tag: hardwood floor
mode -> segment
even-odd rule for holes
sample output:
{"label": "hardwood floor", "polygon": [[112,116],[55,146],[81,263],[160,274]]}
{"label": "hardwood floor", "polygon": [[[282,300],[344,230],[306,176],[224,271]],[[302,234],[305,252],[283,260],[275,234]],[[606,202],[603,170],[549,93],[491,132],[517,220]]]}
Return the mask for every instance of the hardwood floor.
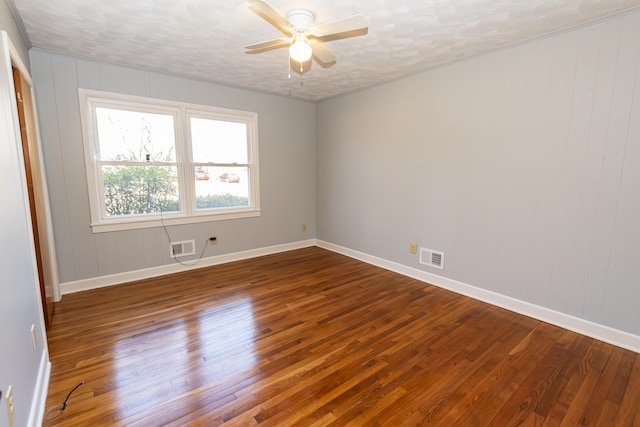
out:
{"label": "hardwood floor", "polygon": [[638,354],[425,284],[424,283],[314,247],[129,284],[68,295],[58,305],[48,334],[52,371],[47,408],[59,406],[73,387],[85,381],[71,396],[65,410],[52,420],[45,420],[44,426],[185,426],[189,425],[338,426],[513,426],[517,425],[580,426],[640,426],[640,358]]}

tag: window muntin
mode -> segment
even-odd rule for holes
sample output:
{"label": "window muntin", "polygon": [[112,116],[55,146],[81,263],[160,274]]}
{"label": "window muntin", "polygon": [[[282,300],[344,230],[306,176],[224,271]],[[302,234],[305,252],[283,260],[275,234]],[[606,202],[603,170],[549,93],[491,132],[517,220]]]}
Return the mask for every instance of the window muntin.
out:
{"label": "window muntin", "polygon": [[259,193],[257,151],[257,117],[255,113],[106,93],[80,89],[80,96],[93,232],[158,226],[162,223],[175,224],[255,216],[259,216]]}

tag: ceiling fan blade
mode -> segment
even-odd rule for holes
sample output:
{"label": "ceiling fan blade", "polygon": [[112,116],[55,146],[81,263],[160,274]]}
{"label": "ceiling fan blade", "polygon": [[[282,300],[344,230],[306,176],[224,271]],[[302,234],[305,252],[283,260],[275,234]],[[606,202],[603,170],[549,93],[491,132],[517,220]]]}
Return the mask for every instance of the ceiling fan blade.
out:
{"label": "ceiling fan blade", "polygon": [[289,36],[293,35],[292,26],[285,17],[263,0],[249,0],[249,9],[273,25],[285,34]]}
{"label": "ceiling fan blade", "polygon": [[335,56],[326,48],[322,44],[318,43],[311,44],[313,55],[317,61],[324,67],[327,67],[335,64],[336,60]]}
{"label": "ceiling fan blade", "polygon": [[368,18],[361,14],[358,14],[350,17],[320,25],[312,28],[311,33],[314,37],[323,37],[330,36],[335,34],[352,32],[367,29],[369,21]]}
{"label": "ceiling fan blade", "polygon": [[254,44],[245,46],[245,49],[253,50],[272,49],[289,46],[292,42],[290,38],[279,38]]}

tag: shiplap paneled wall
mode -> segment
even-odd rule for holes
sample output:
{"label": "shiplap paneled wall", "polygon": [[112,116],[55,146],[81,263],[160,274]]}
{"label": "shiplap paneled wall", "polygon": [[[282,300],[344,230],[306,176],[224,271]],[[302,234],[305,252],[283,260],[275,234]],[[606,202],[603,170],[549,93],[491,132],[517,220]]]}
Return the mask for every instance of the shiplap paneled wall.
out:
{"label": "shiplap paneled wall", "polygon": [[[321,240],[438,275],[633,334],[640,332],[640,15],[637,12],[412,76],[367,90],[319,102],[317,120],[317,236]],[[409,254],[409,243],[445,252],[444,271],[419,265],[417,256]]]}
{"label": "shiplap paneled wall", "polygon": [[[4,243],[0,248],[0,350],[0,389],[2,393],[0,415],[0,426],[8,426],[5,400],[9,386],[12,387],[14,409],[13,426],[35,426],[44,409],[50,367],[40,298],[26,181],[15,92],[11,66],[12,59],[26,65],[25,60],[20,56],[20,52],[26,52],[26,43],[20,36],[5,2],[0,1],[0,183],[0,199],[2,203],[0,218],[0,234]],[[36,340],[35,348],[31,338],[31,327]],[[16,50],[10,54],[9,41]]]}
{"label": "shiplap paneled wall", "polygon": [[[315,103],[308,102],[171,76],[32,49],[30,55],[38,105],[45,163],[50,196],[60,280],[64,283],[150,268],[175,263],[169,256],[169,242],[162,227],[94,234],[91,229],[78,96],[78,88],[84,88],[258,112],[259,126],[260,187],[262,216],[255,218],[211,222],[168,227],[172,241],[195,239],[198,255],[212,233],[218,235],[218,245],[205,247],[205,257],[300,241],[315,235]],[[308,223],[308,231],[303,233],[300,226]]]}

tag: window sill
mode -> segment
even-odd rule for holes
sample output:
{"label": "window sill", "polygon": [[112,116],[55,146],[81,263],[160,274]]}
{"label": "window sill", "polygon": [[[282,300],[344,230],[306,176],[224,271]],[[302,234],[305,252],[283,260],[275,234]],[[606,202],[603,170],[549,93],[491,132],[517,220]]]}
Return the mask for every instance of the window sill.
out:
{"label": "window sill", "polygon": [[236,219],[256,217],[259,217],[261,213],[260,210],[247,210],[249,211],[232,212],[221,214],[205,215],[205,214],[186,217],[171,217],[162,219],[158,218],[150,219],[129,220],[125,221],[121,220],[91,224],[92,232],[97,233],[139,229],[197,223]]}

